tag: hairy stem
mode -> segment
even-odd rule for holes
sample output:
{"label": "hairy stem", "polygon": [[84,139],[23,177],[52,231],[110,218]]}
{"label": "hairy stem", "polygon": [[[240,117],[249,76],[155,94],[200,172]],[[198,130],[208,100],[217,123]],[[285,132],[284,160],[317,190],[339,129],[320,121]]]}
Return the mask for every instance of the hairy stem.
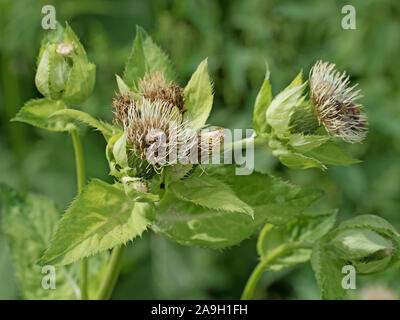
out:
{"label": "hairy stem", "polygon": [[124,254],[126,246],[122,245],[114,248],[110,258],[105,277],[103,279],[96,297],[97,300],[107,300],[110,298],[113,291],[119,275]]}
{"label": "hairy stem", "polygon": [[[76,129],[71,131],[71,135],[73,142],[74,149],[75,155],[76,167],[77,177],[78,193],[80,193],[85,185],[86,181],[84,163],[83,151],[81,141],[78,133]],[[80,285],[81,293],[81,300],[88,300],[88,293],[87,289],[88,283],[88,261],[86,256],[81,261],[81,281]]]}

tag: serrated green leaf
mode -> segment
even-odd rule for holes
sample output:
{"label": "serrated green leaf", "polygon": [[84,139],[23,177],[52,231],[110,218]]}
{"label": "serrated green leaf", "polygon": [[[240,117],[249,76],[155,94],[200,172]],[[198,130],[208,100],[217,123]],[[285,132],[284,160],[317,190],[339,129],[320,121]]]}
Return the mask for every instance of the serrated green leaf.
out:
{"label": "serrated green leaf", "polygon": [[340,272],[345,264],[342,260],[338,259],[334,254],[325,248],[325,239],[321,238],[314,244],[311,256],[311,264],[319,287],[321,291],[321,295],[323,299],[333,300],[334,299],[344,299],[346,292],[342,285],[342,280],[345,275]]}
{"label": "serrated green leaf", "polygon": [[214,178],[207,176],[198,177],[196,176],[191,176],[191,177],[169,184],[168,187],[179,199],[193,203],[208,208],[228,212],[238,212],[246,214],[253,217],[254,213],[252,208],[247,204],[238,198],[228,185]]}
{"label": "serrated green leaf", "polygon": [[269,262],[265,270],[279,270],[286,267],[307,261],[310,259],[312,249],[306,246],[311,246],[314,242],[326,234],[334,225],[336,218],[336,209],[325,214],[313,215],[303,215],[296,218],[281,226],[275,226],[271,224],[266,224],[260,233],[257,244],[257,250],[261,260],[269,258],[270,254],[281,247],[285,248],[274,260]]}
{"label": "serrated green leaf", "polygon": [[213,165],[206,169],[206,174],[226,182],[240,199],[251,206],[254,210],[255,216],[259,215],[272,224],[283,224],[299,215],[324,194],[323,191],[316,189],[303,189],[297,186],[292,185],[283,181],[265,174],[254,172],[250,175],[243,176],[241,175],[236,175],[234,166],[224,165],[219,166]]}
{"label": "serrated green leaf", "polygon": [[141,27],[137,26],[136,29],[136,35],[131,53],[126,64],[123,79],[128,85],[130,87],[137,83],[139,78],[143,78],[146,72],[147,68],[147,64],[143,47],[143,42],[146,37],[146,33]]}
{"label": "serrated green leaf", "polygon": [[313,158],[327,165],[349,165],[362,162],[349,156],[345,153],[337,146],[331,141],[329,141],[305,153],[305,155]]}
{"label": "serrated green leaf", "polygon": [[51,118],[55,118],[59,119],[64,117],[66,121],[70,122],[73,120],[80,121],[88,125],[101,132],[104,136],[106,140],[110,139],[114,135],[121,130],[117,127],[111,125],[100,120],[97,120],[87,113],[78,110],[72,109],[62,109],[51,114]]}
{"label": "serrated green leaf", "polygon": [[17,114],[11,121],[17,121],[27,123],[34,126],[47,130],[52,131],[68,131],[75,128],[74,123],[65,118],[51,117],[51,115],[58,111],[66,109],[67,105],[63,102],[61,100],[55,101],[48,98],[42,98],[28,101],[20,110]]}
{"label": "serrated green leaf", "polygon": [[[212,166],[204,173],[227,183],[238,197],[254,209],[254,220],[245,215],[229,212],[208,209],[188,201],[183,201],[176,197],[171,191],[167,191],[156,210],[156,221],[152,226],[154,231],[162,234],[168,238],[183,245],[196,245],[214,248],[221,248],[238,244],[243,240],[250,237],[254,232],[268,220],[272,223],[282,224],[302,213],[310,204],[321,196],[321,192],[314,190],[303,190],[268,176],[257,173],[246,176],[236,176],[234,166]],[[199,171],[195,171],[192,175],[200,175]]]}
{"label": "serrated green leaf", "polygon": [[387,221],[381,217],[374,215],[360,215],[353,218],[343,221],[339,225],[335,230],[339,232],[342,230],[359,228],[360,229],[371,229],[375,231],[386,235],[390,237],[397,236],[395,237],[400,237],[400,235],[394,227]]}
{"label": "serrated green leaf", "polygon": [[323,163],[316,159],[302,154],[302,153],[292,150],[287,147],[282,143],[276,140],[271,139],[269,142],[269,146],[272,150],[272,154],[276,157],[286,166],[293,169],[304,169],[316,167],[325,171],[326,167]]}
{"label": "serrated green leaf", "polygon": [[[56,290],[46,289],[42,288],[42,280],[48,273],[42,273],[42,268],[34,264],[47,248],[54,233],[60,217],[59,211],[55,206],[53,202],[41,196],[33,194],[22,195],[4,185],[0,185],[0,210],[2,218],[2,226],[7,237],[16,271],[16,275],[21,295],[25,299],[75,299],[80,297],[78,281],[80,273],[80,265],[73,265],[55,269],[55,280]],[[99,255],[89,260],[89,277],[91,281],[89,289],[92,292],[97,289],[96,280],[101,274],[99,271],[106,261],[107,255]]]}
{"label": "serrated green leaf", "polygon": [[266,118],[266,112],[272,100],[272,94],[270,80],[269,82],[270,74],[268,64],[266,64],[266,72],[264,81],[260,90],[256,98],[253,116],[253,127],[258,133],[262,133],[266,132],[268,125]]}
{"label": "serrated green leaf", "polygon": [[100,180],[92,180],[84,189],[65,213],[57,229],[56,233],[44,255],[39,261],[40,264],[66,265],[80,259],[114,247],[125,243],[140,235],[145,231],[152,221],[153,207],[151,203],[137,202],[133,201],[126,196],[123,190],[113,185],[108,184]]}
{"label": "serrated green leaf", "polygon": [[136,29],[136,35],[132,50],[127,62],[124,72],[123,79],[127,85],[131,88],[135,87],[139,79],[144,77],[145,73],[147,72],[151,74],[155,72],[161,72],[166,80],[169,81],[174,80],[175,72],[166,54],[154,43],[149,35],[141,27],[137,26]]}
{"label": "serrated green leaf", "polygon": [[143,43],[143,48],[145,55],[146,63],[149,73],[151,74],[157,71],[162,73],[164,77],[167,82],[175,80],[175,72],[170,61],[168,57],[152,40],[150,36],[146,35],[146,37]]}
{"label": "serrated green leaf", "polygon": [[207,58],[200,63],[200,64],[189,81],[184,90],[184,108],[187,110],[184,115],[184,120],[189,120],[188,126],[194,130],[198,130],[202,128],[208,119],[212,106],[213,101],[212,84],[208,72],[208,67]]}

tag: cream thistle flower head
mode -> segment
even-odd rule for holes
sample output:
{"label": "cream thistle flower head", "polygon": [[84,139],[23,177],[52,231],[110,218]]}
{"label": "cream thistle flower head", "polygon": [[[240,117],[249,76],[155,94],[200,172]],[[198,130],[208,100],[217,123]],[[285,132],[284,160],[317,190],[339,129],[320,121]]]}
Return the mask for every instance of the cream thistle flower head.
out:
{"label": "cream thistle flower head", "polygon": [[173,82],[167,83],[161,73],[157,72],[151,75],[147,74],[140,80],[138,85],[135,89],[135,100],[130,93],[117,96],[112,103],[115,110],[115,121],[123,128],[129,146],[134,155],[147,162],[157,173],[165,166],[176,164],[183,158],[188,159],[189,155],[195,154],[195,163],[205,153],[209,154],[212,150],[210,146],[210,140],[213,145],[220,144],[222,140],[223,130],[218,130],[214,134],[201,136],[195,131],[190,129],[188,121],[182,119],[186,110],[184,108],[183,89]]}
{"label": "cream thistle flower head", "polygon": [[362,105],[354,102],[361,97],[360,90],[354,90],[357,85],[349,86],[350,81],[345,72],[341,73],[335,70],[335,64],[330,64],[326,62],[318,61],[312,68],[310,72],[310,77],[311,101],[318,117],[319,123],[322,124],[330,135],[338,137],[347,142],[352,143],[361,142],[366,136],[368,128],[367,117],[363,110]]}

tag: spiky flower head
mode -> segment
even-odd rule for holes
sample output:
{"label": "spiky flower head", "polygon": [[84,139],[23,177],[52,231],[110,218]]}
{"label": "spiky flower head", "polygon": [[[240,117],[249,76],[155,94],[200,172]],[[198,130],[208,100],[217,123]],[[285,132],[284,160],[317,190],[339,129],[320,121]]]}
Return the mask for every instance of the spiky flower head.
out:
{"label": "spiky flower head", "polygon": [[360,90],[355,90],[357,84],[350,87],[350,80],[346,72],[341,73],[335,70],[335,64],[331,64],[327,62],[318,61],[311,69],[310,74],[311,101],[317,115],[320,124],[322,124],[330,135],[338,137],[347,142],[352,143],[361,142],[366,136],[368,128],[367,117],[363,110],[363,106],[355,101],[361,97]]}
{"label": "spiky flower head", "polygon": [[[139,84],[136,88],[135,100],[130,93],[118,95],[113,101],[115,120],[123,129],[132,155],[142,160],[140,166],[146,163],[147,171],[152,168],[158,173],[162,167],[178,163],[181,158],[187,158],[192,153],[196,153],[196,162],[199,155],[211,152],[212,146],[197,132],[191,129],[187,120],[183,120],[184,108],[183,89],[173,82],[166,84],[165,80],[161,73],[155,73],[151,75],[146,74],[144,78],[139,80]],[[222,140],[220,137],[216,138],[208,133],[207,137],[211,137],[211,143],[220,144]]]}

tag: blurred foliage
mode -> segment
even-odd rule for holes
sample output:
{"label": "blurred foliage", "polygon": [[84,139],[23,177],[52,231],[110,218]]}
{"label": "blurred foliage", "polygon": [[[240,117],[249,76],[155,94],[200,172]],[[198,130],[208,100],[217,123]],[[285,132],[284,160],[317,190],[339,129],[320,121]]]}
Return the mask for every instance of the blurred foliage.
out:
{"label": "blurred foliage", "polygon": [[[264,77],[266,59],[270,65],[272,90],[275,95],[303,68],[306,74],[317,58],[336,63],[339,70],[347,70],[362,90],[371,128],[366,143],[351,147],[350,153],[364,162],[348,167],[332,167],[326,173],[316,169],[298,171],[286,169],[264,149],[256,153],[256,168],[284,178],[302,186],[315,186],[325,190],[326,196],[319,204],[320,209],[339,208],[341,219],[362,214],[377,214],[389,220],[396,228],[400,228],[400,84],[400,3],[392,0],[352,0],[357,12],[357,30],[343,30],[341,26],[341,9],[346,1],[246,0],[151,1],[105,0],[77,1],[0,0],[0,180],[24,191],[33,191],[49,196],[65,209],[76,193],[72,143],[67,135],[50,133],[22,124],[9,122],[26,100],[41,97],[34,87],[35,61],[44,31],[41,27],[41,7],[46,4],[54,4],[59,22],[68,21],[85,45],[90,60],[97,64],[97,80],[94,92],[84,106],[85,111],[107,120],[112,118],[110,102],[116,90],[115,73],[121,74],[132,43],[136,24],[141,25],[169,54],[176,67],[182,84],[186,83],[198,63],[208,56],[215,92],[215,104],[209,123],[232,128],[244,128],[250,126],[254,99]],[[257,259],[254,238],[228,250],[215,251],[179,246],[155,235],[145,234],[142,239],[130,244],[114,297],[120,299],[143,298],[238,298],[247,278]],[[296,299],[318,299],[319,294],[311,269],[308,264],[271,274],[264,274],[255,298]],[[105,144],[101,135],[89,129],[85,129],[84,146],[88,176],[109,180],[104,152]],[[0,233],[0,298],[18,298],[18,292],[12,279],[12,266],[3,235]],[[395,270],[378,276],[367,276],[357,283],[358,288],[377,283],[392,290],[400,298],[400,272]],[[358,298],[360,290],[355,290],[353,298]]]}

